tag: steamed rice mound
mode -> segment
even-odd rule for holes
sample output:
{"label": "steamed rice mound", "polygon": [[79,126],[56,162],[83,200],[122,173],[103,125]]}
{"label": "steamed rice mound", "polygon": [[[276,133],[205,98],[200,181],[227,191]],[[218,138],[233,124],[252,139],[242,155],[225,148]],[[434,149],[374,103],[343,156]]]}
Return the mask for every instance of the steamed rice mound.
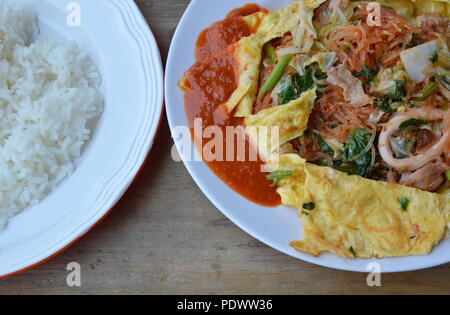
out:
{"label": "steamed rice mound", "polygon": [[30,43],[31,36],[36,29],[34,16],[15,4],[0,0],[0,229],[4,227],[8,219],[26,208],[38,203],[74,171],[73,161],[80,156],[83,144],[89,140],[91,132],[87,127],[88,121],[98,116],[103,109],[103,99],[99,91],[100,74],[88,56],[81,52],[75,43],[64,45],[41,41]]}

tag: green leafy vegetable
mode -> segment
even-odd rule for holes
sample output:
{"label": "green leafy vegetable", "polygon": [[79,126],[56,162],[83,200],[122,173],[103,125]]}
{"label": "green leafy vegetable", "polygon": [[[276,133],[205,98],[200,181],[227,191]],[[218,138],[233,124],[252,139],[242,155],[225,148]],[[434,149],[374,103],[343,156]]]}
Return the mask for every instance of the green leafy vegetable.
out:
{"label": "green leafy vegetable", "polygon": [[275,87],[275,86],[279,81],[289,64],[293,57],[292,53],[287,55],[283,56],[275,67],[271,74],[270,75],[261,88],[258,94],[258,97],[262,97]]}
{"label": "green leafy vegetable", "polygon": [[367,148],[372,145],[370,142],[372,137],[372,133],[365,129],[356,129],[350,133],[348,143],[344,147],[343,155],[344,161],[354,164],[356,167],[356,174],[365,177],[370,177],[373,170],[371,166],[372,158],[371,150],[367,151]]}
{"label": "green leafy vegetable", "polygon": [[298,92],[300,94],[309,90],[313,88],[315,83],[314,77],[313,74],[313,69],[310,67],[306,67],[304,76],[299,76],[301,75],[297,74],[294,76],[293,81]]}
{"label": "green leafy vegetable", "polygon": [[407,128],[412,127],[416,127],[429,124],[427,122],[427,121],[416,119],[409,119],[400,124],[399,128],[400,132],[402,132],[406,130]]}
{"label": "green leafy vegetable", "polygon": [[332,156],[334,156],[335,152],[323,139],[319,134],[317,134],[317,138],[319,146],[322,152],[328,154]]}
{"label": "green leafy vegetable", "polygon": [[310,211],[315,209],[315,203],[311,202],[303,204],[303,208],[307,210],[311,210]]}
{"label": "green leafy vegetable", "polygon": [[402,80],[396,80],[395,83],[396,83],[395,86],[392,91],[385,96],[388,99],[394,102],[396,102],[400,101],[405,97],[407,93],[405,88],[404,85],[405,82]]}
{"label": "green leafy vegetable", "polygon": [[378,106],[382,111],[386,113],[394,112],[397,110],[391,107],[392,103],[402,101],[404,97],[405,97],[407,93],[405,88],[404,85],[404,81],[402,80],[397,80],[396,79],[394,88],[387,94],[381,99],[381,101],[378,105]]}
{"label": "green leafy vegetable", "polygon": [[284,105],[297,98],[298,93],[297,90],[294,85],[291,81],[285,78],[282,78],[281,87],[282,85],[281,91],[279,97],[279,101],[280,105]]}
{"label": "green leafy vegetable", "polygon": [[357,256],[357,254],[353,247],[350,247],[349,251],[350,251],[352,255],[356,258]]}
{"label": "green leafy vegetable", "polygon": [[276,63],[277,59],[277,54],[276,56],[275,48],[269,43],[268,43],[264,45],[264,49],[267,55],[271,62]]}
{"label": "green leafy vegetable", "polygon": [[299,97],[302,93],[314,88],[315,84],[313,69],[310,67],[306,67],[304,76],[301,76],[297,73],[293,75],[291,80],[291,84],[288,84],[286,80],[283,88],[280,93],[280,105],[286,104],[295,99]]}
{"label": "green leafy vegetable", "polygon": [[321,70],[319,66],[316,71],[315,75],[318,80],[324,80],[328,78],[328,77],[327,73]]}
{"label": "green leafy vegetable", "polygon": [[407,211],[408,207],[409,207],[410,201],[408,198],[404,197],[400,199],[400,202],[401,208],[403,211]]}
{"label": "green leafy vegetable", "polygon": [[382,102],[378,104],[378,107],[385,113],[389,113],[396,112],[396,109],[391,106],[391,102],[388,99],[384,98],[380,101]]}
{"label": "green leafy vegetable", "polygon": [[278,185],[281,181],[282,180],[291,176],[292,176],[292,171],[275,171],[265,177],[269,180],[273,180],[273,185],[272,183],[271,187],[274,187]]}
{"label": "green leafy vegetable", "polygon": [[423,95],[414,99],[416,101],[422,101],[426,99],[429,96],[436,90],[437,90],[439,86],[438,85],[437,83],[430,83],[423,89],[421,93]]}

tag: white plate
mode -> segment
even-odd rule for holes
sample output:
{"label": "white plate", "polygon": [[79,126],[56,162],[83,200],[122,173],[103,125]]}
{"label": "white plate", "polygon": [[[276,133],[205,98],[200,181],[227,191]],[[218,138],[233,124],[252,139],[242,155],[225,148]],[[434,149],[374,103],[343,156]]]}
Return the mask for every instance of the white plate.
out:
{"label": "white plate", "polygon": [[[189,172],[203,192],[214,204],[220,210],[238,226],[259,240],[276,249],[299,259],[327,267],[349,271],[366,272],[369,263],[376,262],[380,264],[382,272],[398,272],[422,269],[450,262],[450,240],[444,241],[429,256],[395,258],[380,260],[363,260],[355,259],[345,260],[330,254],[314,257],[297,252],[287,245],[290,241],[302,239],[301,220],[296,214],[296,210],[282,206],[275,208],[268,208],[260,206],[248,201],[233,191],[214,175],[204,163],[184,161]],[[183,74],[194,62],[194,50],[196,39],[200,32],[214,22],[223,19],[228,12],[249,2],[248,0],[193,0],[183,17],[174,36],[169,54],[166,72],[166,84],[165,89],[167,113],[172,132],[176,126],[188,126],[183,105],[183,95],[176,84]],[[260,0],[255,2],[268,9],[277,9],[292,3],[292,0]]]}
{"label": "white plate", "polygon": [[88,51],[100,70],[103,79],[102,90],[105,97],[105,109],[94,130],[93,135],[82,156],[77,162],[74,174],[40,204],[25,211],[11,220],[6,230],[0,233],[0,276],[8,275],[31,267],[58,253],[84,234],[105,216],[118,201],[132,182],[145,160],[151,147],[160,122],[163,105],[163,74],[160,54],[153,36],[145,20],[133,0],[77,0],[81,9],[81,27],[68,27],[66,5],[72,1],[60,0],[24,0],[32,8],[38,13],[40,34],[38,38],[62,41],[73,40],[79,42],[82,48]]}

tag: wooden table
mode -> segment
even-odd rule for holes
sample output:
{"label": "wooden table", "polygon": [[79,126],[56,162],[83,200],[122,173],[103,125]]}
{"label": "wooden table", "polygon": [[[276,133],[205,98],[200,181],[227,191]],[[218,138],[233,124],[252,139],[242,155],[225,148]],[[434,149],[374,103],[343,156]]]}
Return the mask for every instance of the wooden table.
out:
{"label": "wooden table", "polygon": [[[450,265],[418,272],[383,275],[381,288],[369,288],[366,283],[367,275],[336,271],[312,265],[286,256],[260,243],[242,231],[221,214],[199,190],[182,164],[173,161],[170,154],[172,142],[165,118],[146,167],[118,205],[103,222],[64,253],[32,270],[0,281],[0,294],[316,294],[377,294],[450,293]],[[162,55],[165,61],[172,35],[189,0],[136,0],[158,39]],[[70,289],[66,284],[66,265],[71,262],[77,262],[81,265],[82,287]]]}

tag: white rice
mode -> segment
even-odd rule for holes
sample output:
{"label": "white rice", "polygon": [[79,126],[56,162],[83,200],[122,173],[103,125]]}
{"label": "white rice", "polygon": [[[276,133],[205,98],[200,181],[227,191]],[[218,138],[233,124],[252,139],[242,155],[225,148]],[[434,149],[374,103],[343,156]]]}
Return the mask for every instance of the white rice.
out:
{"label": "white rice", "polygon": [[88,121],[98,116],[103,108],[103,99],[99,91],[100,75],[97,69],[88,56],[82,53],[76,44],[61,45],[54,43],[39,41],[29,44],[30,37],[36,28],[34,16],[22,8],[15,2],[0,0],[0,229],[4,227],[8,219],[25,209],[38,203],[74,171],[73,160],[80,156],[82,146],[90,137],[90,131],[87,127]]}

